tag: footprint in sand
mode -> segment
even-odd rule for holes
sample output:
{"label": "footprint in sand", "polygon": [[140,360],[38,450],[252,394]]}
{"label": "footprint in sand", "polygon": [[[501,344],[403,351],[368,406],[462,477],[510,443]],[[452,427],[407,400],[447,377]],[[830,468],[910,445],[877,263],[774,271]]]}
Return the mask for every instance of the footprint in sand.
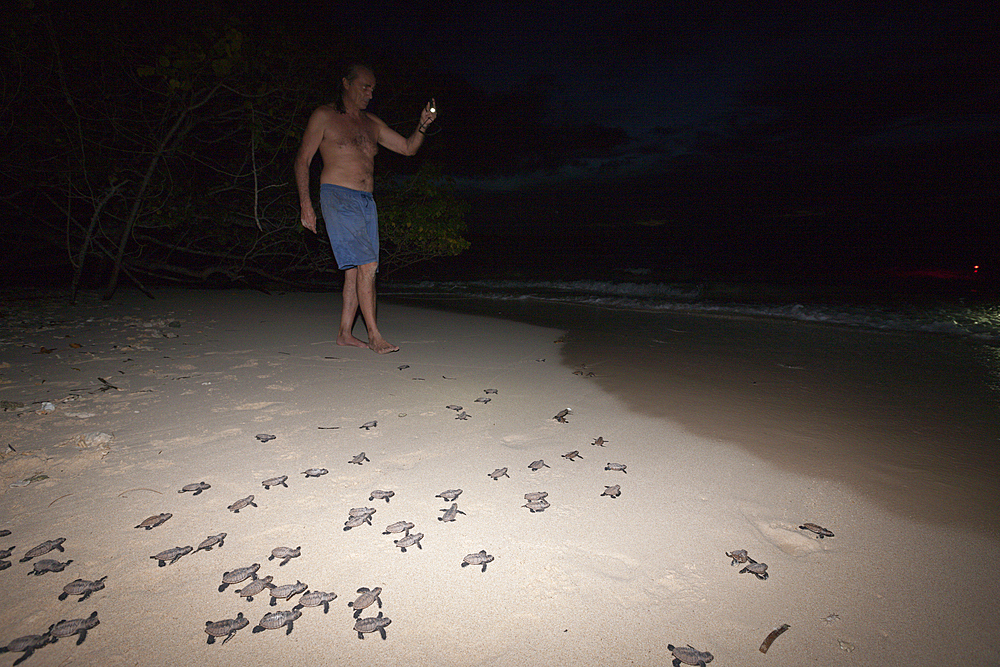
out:
{"label": "footprint in sand", "polygon": [[643,587],[645,592],[652,597],[673,603],[684,602],[697,602],[705,600],[705,579],[689,566],[686,572],[680,572],[673,570],[666,570]]}
{"label": "footprint in sand", "polygon": [[763,535],[766,540],[773,544],[785,553],[795,557],[804,557],[816,552],[823,551],[823,545],[816,539],[803,534],[793,525],[778,521],[767,521],[747,516],[748,521]]}
{"label": "footprint in sand", "polygon": [[518,450],[524,450],[531,449],[533,446],[531,441],[529,441],[527,437],[522,435],[510,435],[502,438],[502,445],[508,448]]}

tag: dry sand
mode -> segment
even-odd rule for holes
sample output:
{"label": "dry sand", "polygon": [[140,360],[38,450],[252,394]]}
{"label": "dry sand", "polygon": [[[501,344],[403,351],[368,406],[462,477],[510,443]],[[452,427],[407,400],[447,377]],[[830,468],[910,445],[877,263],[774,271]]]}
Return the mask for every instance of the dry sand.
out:
{"label": "dry sand", "polygon": [[[0,398],[25,404],[0,414],[4,455],[0,463],[2,548],[16,544],[0,595],[0,644],[97,611],[101,622],[80,646],[70,637],[36,651],[26,665],[304,664],[527,665],[668,665],[668,642],[711,651],[717,665],[986,665],[1000,662],[992,556],[997,553],[995,397],[988,368],[959,343],[768,322],[676,317],[651,331],[629,322],[630,315],[561,310],[559,327],[383,303],[379,325],[402,351],[386,356],[334,345],[340,302],[329,295],[163,290],[154,301],[126,292],[107,304],[88,294],[74,307],[59,299],[5,300],[0,328]],[[339,595],[329,609],[306,608],[292,630],[251,631],[265,613],[294,606],[217,591],[224,571],[253,563],[279,584],[301,582]],[[361,587],[382,586],[387,639],[371,634],[359,642],[348,603]],[[32,564],[17,562],[28,548],[64,536],[65,552],[42,556],[74,561],[62,572],[26,577]],[[168,547],[191,545],[224,530],[225,545],[160,568],[148,557]],[[206,645],[205,621],[234,617],[241,610],[251,622],[229,642]],[[424,547],[400,552],[383,528],[399,519],[413,522]],[[770,567],[766,582],[738,572],[724,553],[740,547]],[[105,576],[108,586],[84,601],[57,599],[66,582]],[[437,521],[448,504],[434,495],[451,488],[463,488],[456,522]],[[349,508],[376,507],[373,524],[343,531]],[[282,567],[266,556],[275,546],[301,547],[302,555]],[[496,557],[487,569],[460,566],[464,555],[484,549]],[[530,514],[523,493],[547,490],[550,509]],[[792,626],[764,656],[757,646],[781,622]],[[174,517],[148,532],[133,526],[160,511]],[[837,534],[821,541],[797,526],[810,520]],[[258,505],[232,514],[226,506],[250,493]],[[183,485],[204,480],[212,486],[202,494],[177,493]],[[284,473],[289,487],[262,488],[260,480]],[[373,488],[396,491],[390,502],[367,500]],[[318,465],[330,474],[308,480],[301,472]],[[80,437],[93,432],[112,435],[105,445]],[[449,404],[462,405],[471,418],[458,421]],[[473,402],[488,388],[498,389],[488,404]],[[612,484],[622,485],[618,499],[600,496]],[[607,462],[624,462],[628,473],[604,470]],[[562,408],[572,409],[564,425],[551,419]],[[371,461],[359,466],[348,461],[363,450]],[[490,479],[497,467],[508,467],[510,478]],[[533,473],[527,465],[539,458],[550,466]]]}

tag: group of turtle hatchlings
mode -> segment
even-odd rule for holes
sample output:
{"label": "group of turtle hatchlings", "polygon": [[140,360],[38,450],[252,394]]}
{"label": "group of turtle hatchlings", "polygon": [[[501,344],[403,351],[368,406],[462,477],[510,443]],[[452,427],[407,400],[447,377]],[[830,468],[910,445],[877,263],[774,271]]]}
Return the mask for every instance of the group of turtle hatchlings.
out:
{"label": "group of turtle hatchlings", "polygon": [[[234,584],[250,581],[235,593],[249,601],[266,590],[273,606],[281,599],[287,601],[296,595],[302,594],[293,609],[267,612],[253,629],[254,633],[285,627],[289,635],[303,608],[322,606],[326,614],[337,593],[312,590],[300,581],[279,586],[272,583],[274,576],[258,577],[259,563],[224,572],[219,592]],[[54,622],[44,634],[22,636],[0,648],[0,652],[23,652],[22,661],[44,645],[75,634],[79,634],[78,645],[86,639],[87,631],[100,623],[95,610],[89,617]],[[354,629],[360,638],[377,631],[384,640],[391,620],[382,613],[381,587],[357,589],[358,597],[347,605],[354,610]],[[197,547],[172,547],[150,557],[161,567],[172,564],[190,553],[224,546],[225,532],[206,537]],[[224,645],[250,623],[240,611],[236,617],[204,623],[209,645],[222,636]],[[713,655],[688,646],[681,647],[670,644],[668,649],[674,657],[672,665],[705,665],[714,659]],[[421,547],[422,533],[411,533],[413,522],[399,521],[387,526],[383,534],[404,533],[394,544],[404,553],[411,546]],[[64,600],[71,595],[78,595],[81,602],[105,586],[106,576],[94,581],[77,579],[65,586],[59,599]],[[768,578],[767,565],[753,560],[743,548],[726,553],[733,565],[746,564],[740,573],[750,573],[762,581]],[[444,522],[454,521],[461,512],[455,502],[463,489],[449,489],[435,496],[452,503],[437,520]],[[365,524],[371,525],[375,508],[351,508],[344,531]],[[525,507],[533,513],[543,511],[551,506],[545,491],[524,493]],[[46,541],[25,553],[22,563],[55,550],[62,552],[65,538]],[[48,572],[60,572],[73,561],[60,562],[52,559],[42,559],[33,564],[32,574],[40,576]],[[273,549],[267,560],[279,560],[279,567],[300,556],[302,548],[281,546]],[[484,550],[464,556],[460,566],[481,566],[482,573],[495,558]],[[147,518],[134,527],[151,531],[173,517],[172,513],[161,513]],[[247,507],[257,507],[253,494],[234,502],[227,508],[235,514]],[[832,532],[814,523],[804,523],[800,528],[814,533],[818,539],[835,536]],[[183,486],[178,492],[199,495],[212,486],[202,481]],[[261,481],[266,491],[278,485],[288,489],[286,474]],[[388,503],[394,495],[394,491],[377,489],[370,492],[369,501],[382,500]],[[0,571],[10,566],[9,558],[15,547],[0,551]],[[605,486],[602,497],[618,498],[621,493],[620,485]],[[329,472],[326,468],[309,468],[302,473],[306,478],[323,476]],[[604,470],[627,473],[626,464],[608,462]],[[492,479],[511,478],[504,466],[488,474]],[[541,459],[529,463],[528,468],[533,472],[550,467]],[[347,462],[360,465],[371,460],[362,451]],[[380,610],[376,616],[361,617],[362,611],[375,603]],[[565,424],[571,411],[568,407],[556,414],[554,420]],[[575,449],[561,456],[571,462],[584,457]],[[274,435],[260,434],[256,438],[263,443],[275,439]],[[377,426],[376,420],[362,424],[361,429],[369,430]],[[598,437],[590,444],[603,447],[608,441]],[[465,414],[461,407],[448,405],[449,409]],[[485,394],[498,394],[496,389],[486,389]],[[491,399],[484,397],[476,400],[485,404]],[[10,531],[2,530],[0,536],[10,535]]]}
{"label": "group of turtle hatchlings", "polygon": [[[0,647],[0,653],[11,652],[20,652],[25,654],[13,664],[19,664],[32,655],[34,651],[48,644],[73,635],[78,635],[77,646],[85,641],[88,631],[100,624],[97,611],[93,611],[88,617],[69,619],[63,619],[50,625],[44,633],[25,635],[10,641],[6,646]],[[60,602],[72,595],[78,595],[80,603],[89,598],[91,594],[104,588],[106,576],[94,581],[77,579],[63,587],[63,591],[59,596]],[[60,537],[52,540],[47,540],[29,550],[19,559],[22,564],[54,551],[65,552],[63,545],[67,538]],[[42,559],[35,562],[28,574],[40,576],[48,572],[60,572],[74,560],[62,563],[52,559]],[[8,560],[16,547],[12,546],[0,551],[0,570],[12,566]],[[8,530],[1,530],[0,536],[6,537],[12,533]]]}

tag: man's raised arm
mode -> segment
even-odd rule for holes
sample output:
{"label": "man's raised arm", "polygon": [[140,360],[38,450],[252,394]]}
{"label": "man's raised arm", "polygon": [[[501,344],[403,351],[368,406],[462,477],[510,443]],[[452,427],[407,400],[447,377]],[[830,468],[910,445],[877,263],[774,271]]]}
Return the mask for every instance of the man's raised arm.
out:
{"label": "man's raised arm", "polygon": [[373,115],[369,115],[379,128],[378,143],[392,151],[408,156],[414,155],[422,145],[427,127],[433,122],[437,115],[435,106],[433,102],[429,102],[421,112],[420,121],[416,129],[409,137],[405,138],[393,130],[380,119]]}

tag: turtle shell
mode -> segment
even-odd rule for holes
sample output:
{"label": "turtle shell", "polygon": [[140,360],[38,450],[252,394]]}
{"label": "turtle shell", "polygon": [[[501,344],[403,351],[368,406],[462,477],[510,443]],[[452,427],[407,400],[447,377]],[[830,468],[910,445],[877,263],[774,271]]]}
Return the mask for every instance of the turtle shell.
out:
{"label": "turtle shell", "polygon": [[225,572],[222,578],[223,583],[228,584],[232,584],[239,583],[255,575],[255,573],[260,569],[260,564],[255,563],[250,566],[237,568],[231,571]]}

